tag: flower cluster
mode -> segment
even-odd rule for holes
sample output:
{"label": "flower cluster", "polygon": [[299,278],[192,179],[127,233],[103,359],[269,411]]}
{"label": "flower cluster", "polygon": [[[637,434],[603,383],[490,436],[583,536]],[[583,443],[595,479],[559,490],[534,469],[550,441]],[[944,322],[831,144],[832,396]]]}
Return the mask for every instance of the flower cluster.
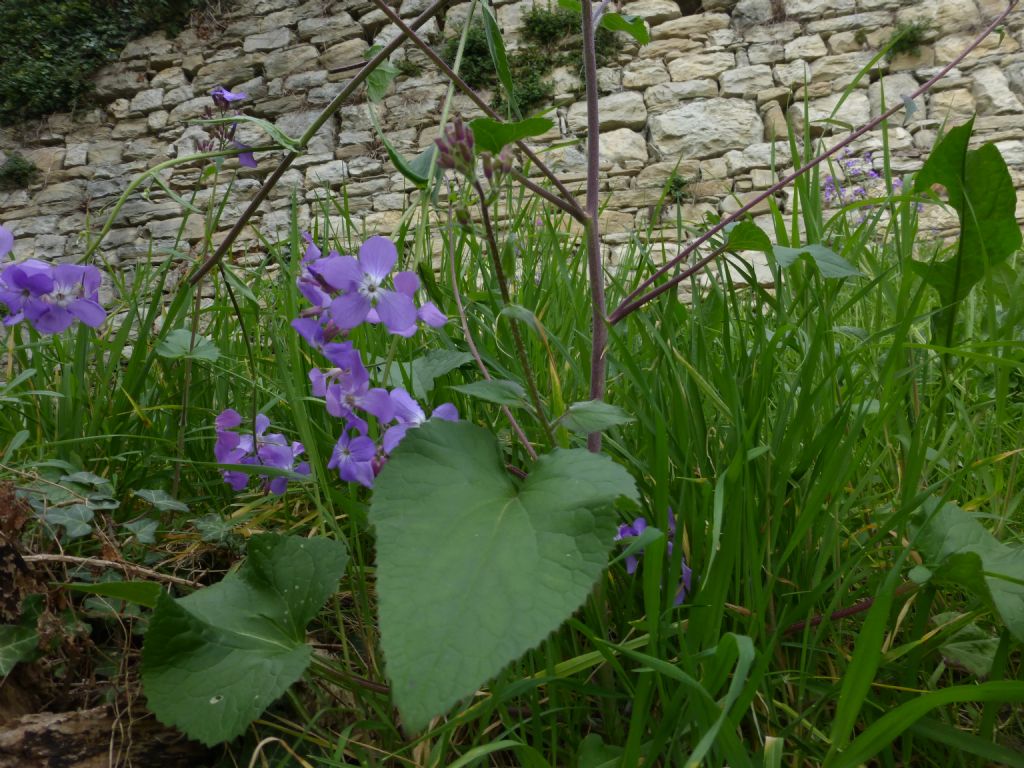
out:
{"label": "flower cluster", "polygon": [[[218,124],[211,127],[211,139],[197,142],[197,150],[204,152],[212,151],[220,147],[231,146],[242,151],[237,156],[240,164],[245,167],[256,168],[257,162],[250,147],[234,139],[237,128],[237,122],[226,125]],[[241,101],[248,97],[245,92],[233,92],[221,86],[217,86],[210,91],[210,95],[215,105],[222,114],[226,114],[235,102]],[[207,109],[207,118],[212,118],[212,113]]]}
{"label": "flower cluster", "polygon": [[[372,487],[377,474],[408,431],[428,420],[423,407],[404,389],[375,387],[359,350],[344,336],[363,323],[383,325],[389,333],[404,337],[413,336],[419,323],[438,328],[448,320],[431,301],[417,305],[414,299],[420,285],[418,277],[412,272],[398,272],[387,282],[397,261],[397,249],[389,239],[377,236],[367,239],[356,256],[343,256],[332,250],[326,257],[308,233],[303,235],[307,243],[297,281],[298,289],[311,305],[291,325],[309,345],[321,352],[331,367],[312,369],[309,374],[313,395],[324,399],[328,413],[344,422],[328,465],[342,480]],[[236,412],[228,410],[218,417],[218,442],[215,450],[218,463],[257,463],[285,468],[299,453],[285,455],[281,436],[270,435],[259,441],[268,422],[257,420],[255,435],[238,435],[227,430],[241,423]],[[432,418],[458,420],[456,409],[450,402],[435,409]],[[244,479],[227,470],[224,479],[237,490],[245,487]],[[377,428],[371,430],[371,416]],[[275,492],[274,480],[269,489]],[[269,451],[265,459],[261,450]]]}
{"label": "flower cluster", "polygon": [[[250,465],[270,467],[295,472],[301,475],[309,475],[310,469],[308,462],[301,462],[296,467],[296,460],[304,451],[304,446],[299,442],[288,442],[284,435],[279,433],[266,434],[271,421],[262,413],[256,416],[254,427],[250,433],[233,431],[242,425],[242,416],[234,409],[227,409],[218,415],[215,421],[217,439],[214,450],[216,461],[220,464]],[[236,470],[224,470],[223,479],[236,491],[243,491],[248,485],[251,474]],[[288,478],[283,476],[269,477],[263,474],[262,479],[265,489],[271,493],[282,494],[288,485]]]}
{"label": "flower cluster", "polygon": [[444,137],[435,139],[438,150],[438,167],[445,169],[450,169],[462,174],[468,178],[472,178],[475,174],[474,139],[473,133],[460,117],[456,116],[454,120],[445,128]]}
{"label": "flower cluster", "polygon": [[[23,262],[10,264],[0,271],[0,303],[6,307],[8,313],[2,322],[9,326],[26,319],[40,334],[62,333],[77,320],[91,327],[99,327],[106,318],[106,312],[97,300],[102,275],[96,267],[68,264],[53,265],[34,259],[29,259]],[[0,225],[0,259],[13,249],[13,234]]]}
{"label": "flower cluster", "polygon": [[[626,541],[639,537],[648,526],[646,519],[638,516],[632,523],[619,525],[614,541]],[[692,572],[683,557],[681,561],[681,579],[674,598],[674,605],[681,605],[691,590]],[[672,555],[676,528],[673,512],[669,509],[668,516],[668,523],[669,531],[667,552],[670,559]],[[632,574],[636,572],[643,549],[641,548],[635,555],[631,554],[626,557],[626,565],[627,573]]]}
{"label": "flower cluster", "polygon": [[869,195],[867,187],[874,181],[880,179],[880,174],[873,168],[872,152],[867,152],[861,157],[853,156],[848,147],[842,155],[839,164],[842,171],[842,177],[826,175],[823,181],[823,197],[826,205],[842,206],[867,199]]}

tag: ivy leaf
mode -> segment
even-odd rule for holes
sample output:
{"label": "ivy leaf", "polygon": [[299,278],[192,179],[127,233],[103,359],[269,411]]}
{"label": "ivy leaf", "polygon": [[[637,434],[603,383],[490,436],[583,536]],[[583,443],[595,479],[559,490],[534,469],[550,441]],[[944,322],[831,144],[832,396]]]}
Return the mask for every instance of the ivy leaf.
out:
{"label": "ivy leaf", "polygon": [[140,489],[132,492],[134,496],[148,503],[160,511],[188,512],[189,508],[186,504],[176,499],[163,490],[155,489]]}
{"label": "ivy leaf", "polygon": [[201,335],[196,335],[194,348],[192,344],[192,332],[184,327],[170,331],[165,338],[158,342],[155,348],[156,353],[162,357],[172,359],[180,359],[189,358],[211,362],[218,360],[220,356],[220,350],[213,342]]}
{"label": "ivy leaf", "polygon": [[452,386],[452,389],[475,398],[507,406],[518,407],[528,406],[525,389],[515,381],[493,379],[473,382],[467,384]]}
{"label": "ivy leaf", "polygon": [[[973,623],[969,623],[953,633],[940,647],[940,652],[944,658],[956,665],[962,667],[980,678],[989,676],[998,647],[999,639]],[[953,612],[936,615],[931,618],[932,623],[941,626],[961,618],[961,614]]]}
{"label": "ivy leaf", "polygon": [[55,525],[63,526],[68,537],[73,539],[88,535],[92,530],[92,522],[94,518],[94,510],[85,504],[73,504],[65,507],[58,507],[47,511],[43,516],[46,522]]}
{"label": "ivy leaf", "polygon": [[18,663],[31,660],[35,656],[39,639],[37,628],[38,619],[43,610],[43,595],[32,595],[23,599],[21,616],[18,625],[0,625],[0,679],[9,674]]}
{"label": "ivy leaf", "polygon": [[913,517],[915,546],[924,556],[926,566],[932,573],[931,582],[969,591],[979,598],[999,616],[1009,631],[1020,641],[1024,641],[1024,547],[1007,545],[998,541],[971,515],[950,502],[940,504],[938,499],[930,497]]}
{"label": "ivy leaf", "polygon": [[505,146],[527,138],[544,134],[552,128],[554,124],[551,119],[539,117],[533,117],[515,122],[503,122],[485,117],[481,117],[473,120],[468,124],[474,136],[474,142],[477,152],[488,152],[497,155]]}
{"label": "ivy leaf", "polygon": [[486,430],[467,422],[430,422],[409,432],[378,478],[369,518],[376,530],[381,641],[395,702],[408,729],[417,731],[541,641],[583,603],[606,565],[618,519],[613,505],[619,497],[638,498],[634,482],[626,470],[606,457],[582,449],[557,451],[539,459],[521,484],[507,474],[496,438]]}
{"label": "ivy leaf", "polygon": [[790,267],[800,256],[806,256],[817,266],[824,278],[831,279],[862,276],[861,272],[832,250],[821,244],[813,244],[794,248],[772,245],[772,252],[780,267],[785,268]]}
{"label": "ivy leaf", "polygon": [[591,400],[571,404],[565,413],[559,418],[562,425],[574,432],[587,434],[634,422],[636,420],[619,407],[603,401]]}
{"label": "ivy leaf", "polygon": [[292,685],[307,668],[313,651],[305,642],[305,629],[335,589],[349,557],[343,543],[323,538],[308,539],[264,534],[251,539],[246,563],[219,583],[177,600],[161,591],[145,640],[142,657],[142,679],[149,706],[160,721],[182,729],[189,737],[211,745],[234,738]]}
{"label": "ivy leaf", "polygon": [[122,524],[122,527],[131,532],[139,543],[149,544],[155,543],[158,526],[158,522],[155,520],[145,518]]}

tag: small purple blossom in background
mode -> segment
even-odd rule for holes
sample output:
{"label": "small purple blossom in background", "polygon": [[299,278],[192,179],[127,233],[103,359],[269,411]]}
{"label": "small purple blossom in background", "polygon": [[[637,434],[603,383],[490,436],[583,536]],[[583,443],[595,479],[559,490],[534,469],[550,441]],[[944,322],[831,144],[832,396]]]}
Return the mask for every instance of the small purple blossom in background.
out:
{"label": "small purple blossom in background", "polygon": [[[280,433],[266,434],[271,421],[263,414],[257,414],[253,432],[235,432],[242,423],[242,416],[232,408],[219,413],[215,420],[217,440],[214,449],[215,460],[219,464],[231,464],[273,467],[303,475],[310,475],[310,468],[308,462],[301,462],[296,465],[296,461],[305,450],[301,442],[290,442]],[[234,491],[242,491],[247,487],[251,476],[247,473],[236,470],[223,470],[223,478]],[[288,478],[280,476],[271,478],[263,475],[264,490],[274,494],[283,494],[287,487]]]}
{"label": "small purple blossom in background", "polygon": [[[627,541],[640,536],[648,526],[646,519],[638,516],[632,523],[620,525],[613,541]],[[683,557],[681,561],[681,579],[673,601],[674,606],[681,605],[691,590],[692,578],[692,572]],[[671,508],[668,513],[668,540],[667,551],[668,557],[672,558],[676,526]],[[626,565],[627,573],[632,574],[636,572],[643,550],[642,548],[635,554],[631,554],[626,557]]]}
{"label": "small purple blossom in background", "polygon": [[244,100],[248,95],[243,92],[235,93],[221,86],[218,86],[210,90],[210,94],[213,99],[215,104],[219,109],[224,110],[228,109],[233,102]]}
{"label": "small purple blossom in background", "polygon": [[[7,327],[26,319],[40,334],[62,333],[78,320],[93,328],[100,326],[106,318],[106,312],[98,301],[98,292],[102,279],[100,271],[94,266],[65,264],[53,265],[34,259],[29,259],[23,262],[10,264],[0,271],[0,303],[7,307],[8,313],[3,322]],[[5,227],[0,227],[0,258],[13,249],[13,235]]]}
{"label": "small purple blossom in background", "polygon": [[231,145],[238,149],[245,150],[237,155],[240,165],[251,168],[257,168],[258,166],[254,155],[250,147],[238,141],[232,141]]}

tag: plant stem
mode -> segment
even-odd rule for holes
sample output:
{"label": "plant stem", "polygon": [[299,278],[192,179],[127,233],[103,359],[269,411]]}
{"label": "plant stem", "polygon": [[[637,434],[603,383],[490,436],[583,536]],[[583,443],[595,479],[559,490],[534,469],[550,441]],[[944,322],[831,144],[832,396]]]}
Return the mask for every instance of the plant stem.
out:
{"label": "plant stem", "polygon": [[[536,378],[529,361],[524,343],[516,320],[510,320],[509,324],[517,354],[526,382],[532,404],[550,445],[555,445],[554,433],[545,415],[536,382]],[[479,180],[474,179],[472,182],[478,196],[488,248],[504,305],[508,306],[512,303],[511,296],[491,220],[484,190]]]}
{"label": "plant stem", "polygon": [[621,301],[619,305],[612,314],[610,322],[616,322],[650,301],[662,292],[643,292],[661,277],[672,270],[702,244],[753,209],[757,205],[882,123],[931,88],[968,55],[1001,23],[1020,0],[1010,0],[1008,7],[981,32],[960,54],[905,99],[852,133],[845,139],[765,190],[735,212],[725,217],[716,225],[705,232],[688,245],[675,257],[664,264]]}
{"label": "plant stem", "polygon": [[[324,109],[297,142],[302,151],[314,135],[376,68],[404,43],[408,32],[419,28],[446,6],[449,0],[436,0],[429,7],[401,31],[399,35],[368,61],[362,67],[346,84],[335,98]],[[245,226],[291,164],[298,157],[299,152],[289,151],[260,189],[229,231],[213,255],[204,262],[189,279],[190,285],[195,285],[223,258]]]}
{"label": "plant stem", "polygon": [[[452,289],[462,328],[469,350],[475,361],[484,379],[490,381],[492,378],[481,356],[470,331],[467,316],[458,285],[458,276],[456,271],[454,253],[454,233],[449,214],[448,230],[449,234],[449,266]],[[509,407],[502,405],[502,411],[532,461],[537,461],[538,456],[521,426],[515,418]]]}
{"label": "plant stem", "polygon": [[[600,135],[594,13],[592,0],[582,0],[582,30],[584,71],[586,88],[587,120],[586,243],[592,310],[592,341],[590,383],[590,399],[602,400],[604,396],[606,372],[606,351],[608,336],[599,226],[599,185]],[[600,452],[602,443],[602,435],[599,431],[588,434],[587,445],[592,452]]]}
{"label": "plant stem", "polygon": [[[414,30],[408,25],[382,0],[372,0],[375,4],[441,71],[445,76],[461,90],[486,114],[493,119],[501,121],[502,117],[484,100],[441,58],[439,54],[417,35]],[[541,172],[549,179],[572,209],[570,214],[582,221],[583,213],[574,196],[557,177],[523,141],[515,141],[517,146]]]}

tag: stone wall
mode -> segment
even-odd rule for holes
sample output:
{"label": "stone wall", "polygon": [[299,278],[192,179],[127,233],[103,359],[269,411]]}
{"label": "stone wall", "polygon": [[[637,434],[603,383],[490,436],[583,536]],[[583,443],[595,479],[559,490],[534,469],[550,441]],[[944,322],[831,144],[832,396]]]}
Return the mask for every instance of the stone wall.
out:
{"label": "stone wall", "polygon": [[[857,126],[879,113],[883,90],[890,103],[909,93],[962,50],[978,30],[1005,7],[1004,0],[703,0],[634,0],[621,9],[647,19],[653,40],[644,48],[628,43],[615,65],[600,69],[604,239],[613,251],[634,227],[646,227],[673,170],[687,183],[680,189],[683,220],[696,222],[707,212],[730,212],[773,182],[772,162],[787,166],[790,145],[772,140],[786,135],[787,119],[800,123],[807,109],[815,133],[841,136],[845,129],[825,123],[845,89],[901,24],[927,21],[925,40],[918,53],[881,61],[839,108],[836,119]],[[247,112],[271,120],[290,135],[299,136],[337,92],[370,45],[387,41],[395,34],[369,0],[234,0],[216,24],[187,30],[171,40],[160,34],[135,41],[96,78],[97,106],[0,132],[0,152],[20,151],[42,171],[29,189],[0,193],[0,220],[16,234],[15,256],[73,260],[82,254],[84,229],[96,231],[118,195],[141,170],[193,150],[208,135],[202,126],[188,124],[210,105],[209,90],[218,84],[248,93]],[[995,141],[1010,165],[1018,191],[1024,186],[1024,13],[1015,11],[1001,36],[992,36],[906,115],[897,115],[889,129],[896,172],[917,169],[942,126],[960,124],[976,111],[978,140]],[[285,233],[293,191],[298,190],[303,224],[325,186],[346,188],[353,218],[369,233],[392,233],[412,196],[408,183],[393,170],[374,132],[362,94],[325,126],[264,204],[258,225],[272,239]],[[398,77],[378,111],[387,134],[399,149],[411,154],[432,141],[447,85],[409,44],[394,55],[423,65],[421,74]],[[109,263],[127,266],[151,252],[168,253],[181,227],[181,206],[155,186],[147,199],[136,195],[123,208],[102,249]],[[556,146],[583,135],[585,115],[578,72],[563,67],[553,72],[558,125],[537,146]],[[543,155],[571,187],[583,188],[583,141],[551,149]],[[272,166],[272,156],[262,156],[259,170],[242,169],[222,222],[225,231]],[[532,0],[499,4],[497,15],[512,48]],[[470,4],[450,5],[441,24],[431,21],[421,32],[435,40],[457,29]],[[183,194],[195,188],[199,169],[182,167],[163,173],[168,186]],[[193,215],[182,232],[190,247],[202,239],[202,221]],[[881,133],[873,132],[856,143],[855,154],[881,149]],[[410,19],[427,6],[426,0],[402,0],[400,14]],[[453,106],[468,118],[477,113],[459,96]],[[1024,190],[1018,196],[1017,218],[1024,219]],[[243,130],[238,138],[256,143],[259,134]],[[200,204],[211,196],[208,183],[197,195]],[[662,219],[674,227],[675,210]]]}

